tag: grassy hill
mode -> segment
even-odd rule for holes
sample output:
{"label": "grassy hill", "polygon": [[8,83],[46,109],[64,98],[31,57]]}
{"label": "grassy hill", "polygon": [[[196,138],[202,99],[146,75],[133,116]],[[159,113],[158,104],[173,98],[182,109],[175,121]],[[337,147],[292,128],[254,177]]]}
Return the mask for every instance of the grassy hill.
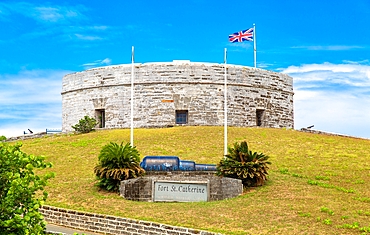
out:
{"label": "grassy hill", "polygon": [[[234,199],[212,202],[186,203],[154,203],[127,201],[116,194],[99,191],[94,185],[96,181],[92,168],[97,164],[97,157],[101,147],[110,142],[129,142],[129,130],[110,130],[78,135],[55,136],[24,141],[22,150],[28,153],[46,156],[54,165],[52,169],[56,174],[47,189],[50,195],[46,204],[72,209],[113,215],[205,230],[229,234],[370,234],[370,140],[304,133],[292,130],[256,128],[245,128],[229,127],[229,146],[237,141],[247,140],[251,150],[264,153],[270,156],[271,164],[268,183],[262,187],[248,189],[245,194]],[[142,158],[146,155],[177,155],[183,160],[194,160],[198,163],[218,163],[223,155],[223,127],[175,127],[163,129],[136,129],[134,143],[140,153]]]}

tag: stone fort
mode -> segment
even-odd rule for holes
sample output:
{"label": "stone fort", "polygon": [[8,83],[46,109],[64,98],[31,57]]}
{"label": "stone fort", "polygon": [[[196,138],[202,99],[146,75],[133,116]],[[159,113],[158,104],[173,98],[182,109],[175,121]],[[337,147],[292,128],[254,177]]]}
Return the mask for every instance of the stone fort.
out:
{"label": "stone fort", "polygon": [[[182,61],[174,61],[172,62],[144,63],[134,63],[134,103],[133,122],[135,128],[145,128],[168,127],[180,125],[203,126],[222,126],[224,122],[224,92],[225,64]],[[129,128],[131,124],[131,78],[132,64],[124,64],[90,69],[64,76],[62,87],[62,131],[72,131],[75,124],[86,115],[98,119],[100,128]],[[228,125],[241,127],[254,126],[281,128],[294,128],[293,103],[293,79],[287,75],[275,72],[243,66],[227,64],[227,87]]]}

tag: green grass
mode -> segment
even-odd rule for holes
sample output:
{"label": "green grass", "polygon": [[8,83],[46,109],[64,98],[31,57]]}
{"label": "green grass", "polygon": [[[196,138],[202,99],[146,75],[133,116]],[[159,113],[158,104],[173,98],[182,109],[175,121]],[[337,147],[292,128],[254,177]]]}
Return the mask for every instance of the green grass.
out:
{"label": "green grass", "polygon": [[[22,150],[36,155],[44,155],[54,165],[52,170],[57,174],[47,188],[49,195],[47,205],[151,221],[229,234],[370,234],[370,140],[304,133],[292,130],[259,128],[245,128],[229,127],[228,145],[245,140],[252,151],[262,152],[270,157],[272,164],[269,171],[269,179],[263,187],[251,188],[239,197],[223,201],[190,203],[160,203],[138,202],[123,199],[119,195],[98,190],[94,185],[96,181],[93,171],[100,149],[109,142],[128,142],[130,137],[129,130],[107,130],[88,134],[57,136],[24,141]],[[218,163],[223,155],[223,127],[176,127],[160,129],[135,129],[135,145],[143,158],[146,155],[177,155],[183,160],[194,160],[198,163]]]}

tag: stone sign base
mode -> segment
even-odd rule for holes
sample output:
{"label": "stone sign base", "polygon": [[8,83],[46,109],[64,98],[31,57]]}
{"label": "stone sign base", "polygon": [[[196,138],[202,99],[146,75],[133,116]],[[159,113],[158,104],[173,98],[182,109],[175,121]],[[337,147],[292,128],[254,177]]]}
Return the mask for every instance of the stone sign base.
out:
{"label": "stone sign base", "polygon": [[120,195],[126,199],[130,200],[151,202],[160,201],[213,201],[236,197],[242,194],[243,190],[242,180],[216,176],[215,172],[209,171],[189,171],[153,172],[147,171],[146,175],[138,178],[121,181],[120,188]]}

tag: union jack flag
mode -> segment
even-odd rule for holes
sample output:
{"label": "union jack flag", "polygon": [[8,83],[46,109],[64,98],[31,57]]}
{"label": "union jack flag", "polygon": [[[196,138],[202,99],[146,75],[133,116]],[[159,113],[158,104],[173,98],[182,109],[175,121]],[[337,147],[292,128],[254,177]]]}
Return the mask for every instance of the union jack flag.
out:
{"label": "union jack flag", "polygon": [[229,36],[229,41],[233,43],[236,42],[249,41],[253,41],[254,32],[253,34],[254,28],[251,28],[249,29],[234,33],[230,35]]}

